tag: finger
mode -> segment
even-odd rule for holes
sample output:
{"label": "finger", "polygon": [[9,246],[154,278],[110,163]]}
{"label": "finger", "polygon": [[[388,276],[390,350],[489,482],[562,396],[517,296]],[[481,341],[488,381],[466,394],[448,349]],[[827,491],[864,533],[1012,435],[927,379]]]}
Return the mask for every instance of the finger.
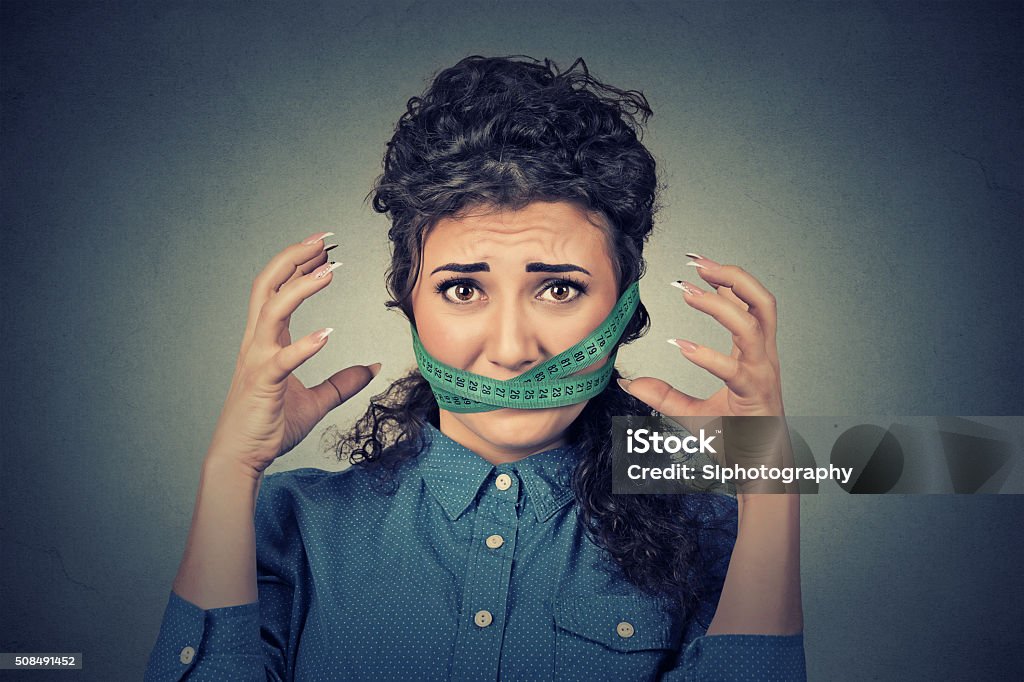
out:
{"label": "finger", "polygon": [[251,340],[261,311],[266,303],[294,273],[298,267],[306,263],[323,251],[323,238],[332,233],[320,233],[312,236],[320,238],[308,244],[304,242],[295,243],[285,248],[272,259],[254,280],[250,295],[247,322],[242,344],[243,352]]}
{"label": "finger", "polygon": [[[748,306],[733,295],[728,287],[721,287],[715,290],[721,295],[724,294],[727,299],[733,301],[736,306],[745,311]],[[708,293],[698,287],[694,283],[683,280],[676,280],[670,284],[686,292],[689,289],[695,290],[701,293]],[[741,356],[741,351],[733,340],[731,351],[731,357],[737,359]]]}
{"label": "finger", "polygon": [[747,312],[749,308],[746,303],[737,297],[730,287],[721,286],[716,289],[717,294],[728,300],[740,309]]}
{"label": "finger", "polygon": [[655,410],[666,416],[681,416],[693,414],[699,404],[703,401],[677,390],[667,383],[659,379],[651,377],[641,377],[631,381],[623,388],[626,392],[640,400]]}
{"label": "finger", "polygon": [[[326,263],[328,259],[328,251],[338,245],[334,244],[326,248],[314,257],[302,265],[298,267],[285,285],[294,280],[311,272]],[[291,344],[291,339],[289,331],[291,317],[290,315],[284,321],[284,327],[278,340],[279,346],[283,347]]]}
{"label": "finger", "polygon": [[716,288],[723,286],[730,288],[735,296],[747,305],[747,311],[756,318],[761,325],[766,338],[774,338],[777,326],[777,300],[759,280],[739,266],[731,265],[721,265],[706,258],[701,257],[691,261],[701,278]]}
{"label": "finger", "polygon": [[748,361],[757,362],[764,360],[766,351],[764,337],[758,320],[748,312],[743,310],[718,293],[705,292],[691,283],[683,281],[683,296],[686,303],[695,309],[710,315],[731,332],[734,344]]}
{"label": "finger", "polygon": [[[765,349],[767,354],[773,365],[778,371],[778,357],[776,333],[769,334],[765,334]],[[748,305],[735,295],[730,287],[720,286],[716,290],[719,295],[733,301],[744,310],[748,309]],[[737,346],[733,343],[733,357],[739,357],[740,352]],[[776,312],[776,324],[777,322],[777,310]]]}
{"label": "finger", "polygon": [[691,433],[698,433],[701,428],[706,428],[713,423],[720,423],[721,417],[697,414],[706,402],[688,395],[675,389],[665,382],[654,378],[645,377],[632,380],[619,379],[620,385],[627,392],[656,410],[663,416],[681,425]]}
{"label": "finger", "polygon": [[328,327],[312,333],[281,349],[274,354],[267,363],[267,381],[272,385],[284,382],[288,376],[326,345],[327,339],[333,328]]}
{"label": "finger", "polygon": [[[733,302],[736,306],[745,311],[749,310],[747,304],[740,299],[735,295],[730,287],[720,286],[715,290],[719,295]],[[775,345],[775,339],[773,335],[771,338],[765,338],[765,351],[767,355],[771,360],[773,364],[777,366],[777,351]],[[740,358],[741,351],[734,341],[732,345],[731,356],[734,358]]]}
{"label": "finger", "polygon": [[267,301],[259,315],[253,337],[252,343],[269,346],[280,340],[283,332],[287,331],[289,319],[301,303],[327,286],[333,279],[332,271],[341,265],[341,263],[331,262],[296,280],[282,287],[280,292]]}
{"label": "finger", "polygon": [[328,250],[336,247],[336,244],[328,247],[318,253],[312,258],[296,268],[295,272],[291,275],[285,284],[297,278],[305,275],[311,272],[321,265],[327,262],[329,257]]}
{"label": "finger", "polygon": [[317,402],[322,408],[324,415],[345,402],[364,388],[379,373],[381,366],[379,362],[369,366],[358,365],[347,368],[336,373],[317,386],[311,389],[317,397]]}
{"label": "finger", "polygon": [[[752,397],[757,395],[757,387],[751,375],[744,370],[744,365],[736,358],[725,355],[713,349],[680,339],[670,339],[669,343],[676,346],[687,359],[706,370],[723,381],[735,394],[741,397]],[[695,350],[685,350],[683,344],[688,343],[693,345]]]}
{"label": "finger", "polygon": [[[327,246],[313,258],[297,268],[296,270],[285,284],[310,273],[328,262],[328,252],[338,246],[337,244],[332,244]],[[290,316],[284,320],[284,328],[281,334],[279,342],[280,346],[283,347],[291,343],[291,339],[289,329],[291,317]]]}

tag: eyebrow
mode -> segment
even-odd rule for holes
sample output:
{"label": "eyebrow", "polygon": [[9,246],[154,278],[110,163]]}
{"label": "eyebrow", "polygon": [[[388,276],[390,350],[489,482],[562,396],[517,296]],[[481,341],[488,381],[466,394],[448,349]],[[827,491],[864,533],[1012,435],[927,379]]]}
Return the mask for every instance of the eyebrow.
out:
{"label": "eyebrow", "polygon": [[[589,276],[592,276],[590,272],[580,266],[573,264],[550,264],[538,262],[526,263],[525,272],[540,272],[557,273],[575,271],[581,272]],[[441,271],[448,271],[460,273],[489,272],[491,267],[485,262],[478,262],[465,264],[455,263],[449,263],[435,268],[430,274],[432,275]]]}

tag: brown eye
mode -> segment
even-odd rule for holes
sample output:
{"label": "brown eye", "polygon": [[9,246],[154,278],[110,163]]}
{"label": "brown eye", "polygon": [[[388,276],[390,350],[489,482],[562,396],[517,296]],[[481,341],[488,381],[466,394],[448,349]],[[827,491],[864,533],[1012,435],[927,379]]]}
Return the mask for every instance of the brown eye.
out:
{"label": "brown eye", "polygon": [[559,285],[553,285],[550,289],[555,300],[562,301],[568,300],[572,292],[571,288],[565,285],[557,284]]}
{"label": "brown eye", "polygon": [[448,303],[460,305],[477,302],[480,298],[477,294],[481,293],[478,287],[474,282],[467,280],[447,280],[436,285],[436,292]]}
{"label": "brown eye", "polygon": [[547,302],[562,304],[572,303],[581,296],[586,293],[585,285],[579,284],[565,280],[555,280],[545,284],[543,293],[551,298],[546,298]]}

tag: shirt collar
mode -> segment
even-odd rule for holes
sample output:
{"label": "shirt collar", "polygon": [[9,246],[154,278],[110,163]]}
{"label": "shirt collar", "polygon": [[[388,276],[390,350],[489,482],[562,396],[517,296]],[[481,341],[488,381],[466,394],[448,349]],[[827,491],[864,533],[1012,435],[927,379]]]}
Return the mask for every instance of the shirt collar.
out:
{"label": "shirt collar", "polygon": [[534,454],[517,461],[495,466],[476,453],[445,435],[428,422],[423,429],[428,444],[417,458],[417,466],[430,492],[453,521],[458,519],[475,499],[480,489],[491,476],[506,473],[517,474],[530,498],[538,522],[545,522],[574,498],[570,482],[578,457],[576,448],[569,445]]}

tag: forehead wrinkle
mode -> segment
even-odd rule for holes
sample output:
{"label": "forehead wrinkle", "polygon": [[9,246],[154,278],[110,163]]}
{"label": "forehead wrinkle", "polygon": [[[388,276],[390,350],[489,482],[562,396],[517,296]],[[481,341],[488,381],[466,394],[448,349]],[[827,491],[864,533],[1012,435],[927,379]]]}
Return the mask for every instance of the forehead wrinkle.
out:
{"label": "forehead wrinkle", "polygon": [[508,249],[514,246],[516,250],[528,254],[517,261],[524,263],[532,262],[574,262],[578,264],[591,260],[585,252],[571,248],[580,241],[572,235],[563,232],[555,235],[553,239],[548,239],[538,236],[526,238],[518,236],[512,241],[491,235],[459,240],[458,252],[469,262],[483,261],[488,263],[510,259],[513,252]]}
{"label": "forehead wrinkle", "polygon": [[[603,268],[607,261],[612,261],[607,235],[601,228],[590,221],[581,222],[578,215],[560,208],[553,214],[531,215],[528,208],[515,219],[501,213],[479,214],[451,218],[428,233],[428,240],[433,242],[431,266],[451,262],[467,263],[484,262],[506,270],[502,263],[512,263],[507,269],[525,272],[525,264],[532,262],[561,263],[574,263],[596,273]],[[516,261],[508,260],[517,253],[527,254]],[[609,262],[612,273],[616,271],[616,263]]]}

